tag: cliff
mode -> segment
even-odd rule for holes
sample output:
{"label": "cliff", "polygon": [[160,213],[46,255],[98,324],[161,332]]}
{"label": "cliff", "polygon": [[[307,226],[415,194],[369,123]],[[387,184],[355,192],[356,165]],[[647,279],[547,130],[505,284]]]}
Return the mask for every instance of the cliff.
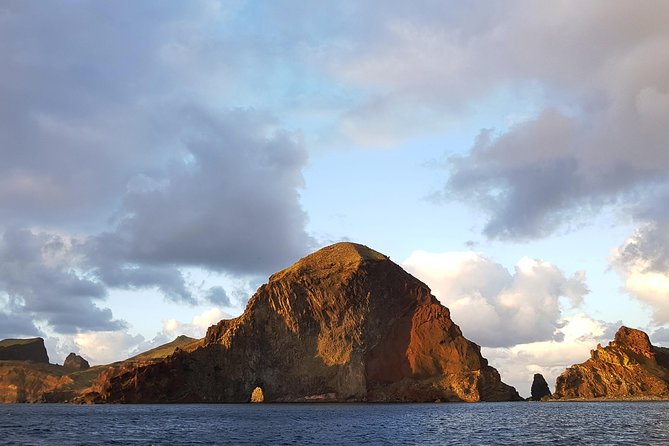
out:
{"label": "cliff", "polygon": [[163,360],[147,364],[126,364],[106,370],[82,400],[90,402],[248,402],[257,387],[265,402],[332,401],[497,401],[520,399],[515,389],[501,382],[498,372],[481,355],[479,346],[466,339],[450,318],[449,311],[432,296],[428,287],[381,254],[362,245],[339,242],[305,257],[292,266],[271,276],[250,300],[244,313],[236,319],[222,321],[209,329],[204,339],[174,353]]}
{"label": "cliff", "polygon": [[31,361],[48,364],[49,360],[44,343],[44,339],[40,338],[34,338],[30,339],[10,339],[0,340],[0,360]]}
{"label": "cliff", "polygon": [[596,349],[591,351],[591,357],[583,363],[571,366],[557,378],[554,398],[562,399],[669,399],[669,349],[653,346],[645,332],[623,326],[617,332],[614,340],[605,347],[598,345]]}
{"label": "cliff", "polygon": [[[36,355],[21,355],[20,358],[32,358],[27,360],[22,359],[0,360],[0,403],[27,403],[83,401],[81,395],[90,392],[90,388],[93,383],[109,366],[105,365],[90,367],[87,361],[80,356],[73,353],[66,358],[63,366],[35,361]],[[132,358],[110,365],[114,367],[129,367],[161,360],[174,353],[176,349],[187,346],[197,340],[181,336],[173,341]],[[33,345],[40,345],[44,347],[43,340],[20,340],[12,339],[0,341],[0,345]]]}

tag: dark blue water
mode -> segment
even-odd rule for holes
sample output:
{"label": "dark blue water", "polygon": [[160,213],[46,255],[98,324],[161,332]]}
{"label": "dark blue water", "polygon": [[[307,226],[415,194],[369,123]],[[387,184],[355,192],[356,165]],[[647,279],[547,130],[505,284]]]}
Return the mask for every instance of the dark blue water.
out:
{"label": "dark blue water", "polygon": [[35,445],[150,445],[169,444],[192,445],[235,444],[318,444],[470,444],[511,445],[515,444],[598,445],[616,444],[627,445],[669,445],[669,403],[650,403],[519,403],[355,405],[340,404],[286,405],[112,405],[90,406],[64,405],[0,405],[0,444]]}

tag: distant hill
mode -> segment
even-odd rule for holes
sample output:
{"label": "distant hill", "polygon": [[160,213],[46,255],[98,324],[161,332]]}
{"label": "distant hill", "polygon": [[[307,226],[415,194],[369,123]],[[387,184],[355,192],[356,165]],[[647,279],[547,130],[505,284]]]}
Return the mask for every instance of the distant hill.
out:
{"label": "distant hill", "polygon": [[199,342],[200,340],[183,335],[182,335],[170,342],[134,356],[128,359],[128,361],[146,360],[157,359],[162,359],[172,354],[178,348],[183,349],[192,344]]}
{"label": "distant hill", "polygon": [[49,363],[49,359],[47,353],[44,343],[44,339],[37,337],[39,338],[21,339],[10,339],[0,340],[0,360],[9,360],[32,361],[40,363]]}
{"label": "distant hill", "polygon": [[94,383],[102,373],[112,366],[118,367],[127,364],[147,363],[167,357],[178,348],[184,348],[192,344],[197,344],[198,340],[184,336],[179,336],[173,341],[123,361],[117,362],[111,365],[100,365],[89,368],[87,362],[82,357],[72,354],[67,358],[76,359],[76,365],[69,364],[59,365],[49,363],[43,339],[39,338],[29,339],[10,339],[0,340],[0,403],[34,402],[70,402],[75,400]]}

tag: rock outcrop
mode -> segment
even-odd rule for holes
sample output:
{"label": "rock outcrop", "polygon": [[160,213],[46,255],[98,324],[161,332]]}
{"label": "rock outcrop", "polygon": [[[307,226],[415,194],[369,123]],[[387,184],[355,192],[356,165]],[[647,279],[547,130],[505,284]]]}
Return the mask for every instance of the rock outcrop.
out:
{"label": "rock outcrop", "polygon": [[81,370],[85,370],[90,368],[90,364],[81,356],[74,353],[70,353],[64,361],[63,366],[65,369],[74,371]]}
{"label": "rock outcrop", "polygon": [[44,339],[40,338],[34,338],[30,339],[10,339],[0,340],[0,360],[31,361],[48,364],[49,360],[44,343]]}
{"label": "rock outcrop", "polygon": [[449,310],[439,303],[426,285],[407,273],[385,256],[362,245],[350,243],[338,243],[311,254],[290,267],[273,275],[251,298],[244,313],[236,319],[222,321],[210,328],[202,341],[184,349],[179,349],[166,359],[154,363],[113,368],[102,374],[84,400],[96,402],[248,402],[254,388],[262,388],[264,402],[322,401],[499,401],[520,399],[515,389],[501,382],[499,374],[481,355],[479,346],[466,339],[450,318]]}
{"label": "rock outcrop", "polygon": [[535,401],[540,401],[551,396],[551,392],[547,383],[542,374],[536,373],[533,378],[533,382],[531,386],[531,395],[530,400]]}
{"label": "rock outcrop", "polygon": [[617,332],[614,340],[605,347],[598,345],[596,349],[591,351],[591,358],[583,363],[571,366],[557,378],[554,397],[560,399],[669,399],[669,349],[653,346],[645,332],[622,326]]}

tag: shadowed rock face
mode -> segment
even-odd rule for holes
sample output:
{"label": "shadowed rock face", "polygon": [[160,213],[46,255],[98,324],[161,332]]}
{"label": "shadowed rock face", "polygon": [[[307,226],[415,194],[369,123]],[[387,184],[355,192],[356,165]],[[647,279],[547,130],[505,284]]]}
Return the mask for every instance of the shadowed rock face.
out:
{"label": "shadowed rock face", "polygon": [[481,355],[479,346],[464,338],[458,326],[451,321],[448,309],[439,304],[426,285],[404,271],[385,256],[364,246],[351,243],[337,243],[306,257],[290,267],[271,276],[268,283],[260,287],[240,317],[223,321],[210,328],[204,340],[196,348],[178,351],[168,358],[157,363],[108,370],[103,374],[87,397],[88,401],[115,402],[248,402],[255,387],[261,387],[265,402],[324,400],[329,401],[494,401],[519,399],[515,389],[502,383],[498,374]]}
{"label": "shadowed rock face", "polygon": [[623,326],[617,332],[614,340],[605,347],[598,345],[596,349],[591,351],[591,358],[584,362],[570,367],[557,378],[554,397],[565,399],[669,399],[669,349],[652,346],[646,333]]}
{"label": "shadowed rock face", "polygon": [[0,341],[0,360],[31,361],[42,363],[49,363],[49,360],[43,338],[34,338],[32,339],[6,339]]}
{"label": "shadowed rock face", "polygon": [[81,356],[74,353],[70,353],[65,360],[63,364],[63,368],[70,370],[85,370],[90,368],[90,364]]}
{"label": "shadowed rock face", "polygon": [[533,382],[531,388],[531,401],[540,401],[542,398],[551,396],[551,393],[547,383],[543,376],[538,373],[534,375]]}

